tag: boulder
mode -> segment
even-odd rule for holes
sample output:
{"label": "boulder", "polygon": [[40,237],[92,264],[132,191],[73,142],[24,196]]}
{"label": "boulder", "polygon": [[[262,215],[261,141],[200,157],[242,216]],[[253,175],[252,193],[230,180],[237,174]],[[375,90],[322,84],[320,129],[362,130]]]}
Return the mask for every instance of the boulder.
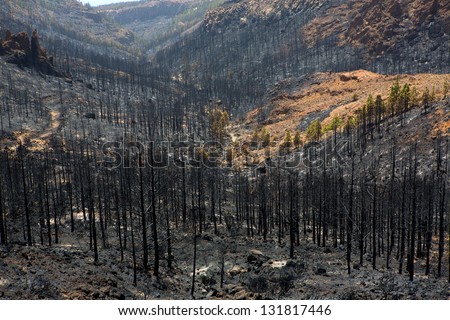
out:
{"label": "boulder", "polygon": [[254,249],[252,249],[247,257],[247,261],[249,264],[253,264],[259,266],[260,266],[265,262],[269,260],[269,257],[265,256],[261,251]]}
{"label": "boulder", "polygon": [[235,276],[240,274],[243,273],[247,272],[247,269],[241,266],[237,265],[233,266],[228,272],[230,275],[231,276]]}

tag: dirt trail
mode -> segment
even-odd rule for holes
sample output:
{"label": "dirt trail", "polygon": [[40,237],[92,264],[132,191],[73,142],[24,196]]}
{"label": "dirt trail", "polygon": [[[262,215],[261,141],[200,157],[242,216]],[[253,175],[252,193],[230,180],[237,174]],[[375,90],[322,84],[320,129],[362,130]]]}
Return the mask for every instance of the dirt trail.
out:
{"label": "dirt trail", "polygon": [[51,110],[50,113],[51,118],[49,122],[50,126],[46,129],[46,131],[41,134],[38,139],[44,139],[48,138],[53,135],[60,126],[61,124],[60,118],[62,113],[58,110]]}
{"label": "dirt trail", "polygon": [[60,103],[60,99],[54,96],[44,98],[43,101],[45,105],[48,109],[46,120],[44,120],[40,123],[38,125],[30,126],[25,130],[16,133],[16,137],[22,144],[26,144],[31,141],[31,146],[28,148],[32,151],[38,151],[44,149],[47,144],[49,140],[57,131],[61,127],[62,109],[63,107]]}

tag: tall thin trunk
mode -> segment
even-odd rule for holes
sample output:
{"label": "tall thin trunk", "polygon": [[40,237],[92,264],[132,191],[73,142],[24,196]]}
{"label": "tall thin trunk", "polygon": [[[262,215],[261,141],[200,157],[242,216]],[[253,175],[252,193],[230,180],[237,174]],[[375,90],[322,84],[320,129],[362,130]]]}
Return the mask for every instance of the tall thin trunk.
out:
{"label": "tall thin trunk", "polygon": [[444,178],[443,177],[442,182],[441,201],[440,205],[439,222],[439,238],[438,259],[438,266],[437,275],[439,278],[442,274],[442,262],[444,254],[444,242],[445,236],[444,232],[445,228],[444,218],[445,212],[446,187],[446,179]]}
{"label": "tall thin trunk", "polygon": [[167,246],[167,251],[168,259],[167,257],[168,265],[168,269],[170,270],[174,269],[173,268],[172,264],[174,259],[172,251],[172,243],[171,232],[169,215],[168,208],[166,211],[166,226]]}
{"label": "tall thin trunk", "polygon": [[435,186],[434,185],[435,181],[434,177],[434,173],[433,172],[431,181],[429,194],[428,199],[428,212],[426,226],[426,268],[425,275],[429,275],[430,273],[430,259],[432,240],[432,229],[434,211],[434,195],[435,189],[434,191]]}
{"label": "tall thin trunk", "polygon": [[416,206],[417,188],[416,180],[417,170],[417,164],[416,147],[415,145],[414,156],[414,164],[412,184],[413,184],[412,207],[411,212],[412,210],[411,217],[411,231],[410,242],[409,265],[409,278],[412,282],[414,278],[414,271],[415,249],[416,225],[417,221],[416,216],[417,210]]}
{"label": "tall thin trunk", "polygon": [[376,217],[377,211],[376,212],[377,200],[377,191],[376,178],[374,181],[373,195],[372,214],[372,266],[375,271],[376,269],[376,265],[377,249],[376,251],[377,246],[376,239],[377,241],[376,233],[376,229],[377,221]]}
{"label": "tall thin trunk", "polygon": [[2,191],[3,193],[2,186],[2,178],[0,174],[0,245],[5,245],[7,244],[6,221],[4,213],[3,204]]}
{"label": "tall thin trunk", "polygon": [[289,187],[290,201],[289,216],[289,220],[290,240],[290,258],[293,259],[294,257],[295,234],[294,215],[294,184],[291,177],[289,175]]}
{"label": "tall thin trunk", "polygon": [[32,246],[32,245],[31,222],[29,209],[28,198],[28,193],[26,181],[24,163],[23,146],[20,146],[20,159],[22,175],[22,184],[24,196],[25,218],[26,216],[26,226],[27,242],[28,246]]}
{"label": "tall thin trunk", "polygon": [[185,164],[183,160],[182,165],[182,216],[183,226],[186,227],[187,207],[187,202],[186,196],[187,198],[186,191],[186,176],[185,178],[186,173]]}
{"label": "tall thin trunk", "polygon": [[351,274],[351,264],[352,244],[353,222],[353,202],[354,182],[353,184],[354,176],[354,157],[352,157],[351,177],[350,184],[349,204],[349,208],[347,216],[347,256],[346,254],[347,260],[347,268],[348,274]]}
{"label": "tall thin trunk", "polygon": [[405,249],[406,243],[405,245],[406,237],[406,219],[405,215],[406,197],[406,168],[404,168],[403,178],[402,195],[401,211],[400,220],[400,233],[401,231],[400,240],[399,262],[399,274],[403,274],[403,265],[404,261]]}
{"label": "tall thin trunk", "polygon": [[133,269],[133,285],[136,286],[137,284],[137,261],[136,252],[135,241],[134,230],[133,221],[132,210],[130,210],[129,213],[130,217],[129,215],[131,234],[132,249]]}
{"label": "tall thin trunk", "polygon": [[366,192],[366,185],[363,181],[361,184],[361,208],[360,213],[361,211],[360,224],[359,244],[360,262],[361,267],[364,263],[364,242],[366,234],[366,223],[367,225],[366,216],[365,194]]}
{"label": "tall thin trunk", "polygon": [[153,272],[154,276],[159,277],[159,264],[160,264],[158,236],[157,230],[157,226],[156,203],[156,197],[155,180],[155,176],[153,164],[152,162],[151,171],[151,186],[152,208],[152,232],[154,251],[154,268]]}
{"label": "tall thin trunk", "polygon": [[143,175],[141,153],[139,156],[139,176],[140,196],[140,200],[141,222],[142,239],[143,245],[143,267],[146,272],[148,269],[148,253],[147,230],[147,222],[145,205],[144,198],[144,197]]}
{"label": "tall thin trunk", "polygon": [[121,225],[121,219],[120,215],[121,205],[122,205],[119,201],[119,197],[118,192],[115,185],[114,193],[115,203],[117,226],[117,231],[119,243],[121,261],[125,260],[124,259],[124,252],[122,236]]}
{"label": "tall thin trunk", "polygon": [[196,270],[197,250],[197,225],[196,227],[197,222],[195,210],[194,200],[192,196],[192,200],[193,220],[193,267],[192,278],[191,289],[190,293],[192,299],[195,299],[194,292],[195,294],[195,286]]}

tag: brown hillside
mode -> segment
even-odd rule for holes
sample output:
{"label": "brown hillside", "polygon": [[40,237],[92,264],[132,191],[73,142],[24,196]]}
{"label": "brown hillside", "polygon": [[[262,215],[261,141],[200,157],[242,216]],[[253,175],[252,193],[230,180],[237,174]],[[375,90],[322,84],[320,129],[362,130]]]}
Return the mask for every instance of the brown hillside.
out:
{"label": "brown hillside", "polygon": [[355,47],[366,48],[369,56],[373,58],[383,54],[389,49],[405,39],[411,44],[416,40],[420,32],[424,31],[430,39],[441,38],[449,30],[450,22],[450,1],[409,0],[403,2],[402,6],[397,0],[380,0],[361,1],[349,0],[330,6],[324,14],[314,19],[302,29],[301,33],[309,46],[313,46],[316,41],[325,39],[334,35],[338,35],[340,45],[350,44]]}
{"label": "brown hillside", "polygon": [[[264,126],[272,135],[275,140],[282,139],[287,129],[293,131],[306,128],[310,122],[319,117],[324,125],[328,124],[334,115],[339,115],[344,118],[353,115],[356,110],[364,105],[369,95],[375,96],[380,95],[386,100],[390,89],[397,76],[401,85],[407,83],[416,88],[420,96],[427,86],[431,92],[434,86],[438,98],[442,96],[443,84],[450,81],[450,75],[423,74],[411,75],[394,75],[390,76],[382,75],[363,70],[359,70],[348,73],[318,73],[314,75],[306,82],[296,86],[293,79],[287,80],[281,84],[278,92],[273,92],[270,101],[262,108],[255,109],[247,115],[246,124],[251,128],[258,126]],[[269,115],[264,121],[260,122],[259,113],[264,109]]]}

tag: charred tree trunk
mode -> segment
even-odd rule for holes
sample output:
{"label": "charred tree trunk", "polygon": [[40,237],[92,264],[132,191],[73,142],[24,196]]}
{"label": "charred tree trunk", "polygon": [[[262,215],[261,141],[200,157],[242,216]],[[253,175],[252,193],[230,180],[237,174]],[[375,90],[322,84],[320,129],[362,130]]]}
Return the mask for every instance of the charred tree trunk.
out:
{"label": "charred tree trunk", "polygon": [[28,246],[32,246],[33,240],[32,242],[31,225],[31,221],[29,205],[28,200],[28,192],[27,188],[25,172],[24,159],[24,153],[23,146],[19,146],[20,150],[20,160],[22,175],[22,183],[24,198],[24,204],[26,223],[26,228],[27,242]]}
{"label": "charred tree trunk", "polygon": [[347,261],[347,268],[348,274],[351,274],[351,260],[352,248],[352,244],[353,236],[352,238],[353,230],[353,207],[354,177],[354,157],[352,157],[351,175],[350,182],[349,205],[349,207],[347,217],[347,255],[346,253]]}

